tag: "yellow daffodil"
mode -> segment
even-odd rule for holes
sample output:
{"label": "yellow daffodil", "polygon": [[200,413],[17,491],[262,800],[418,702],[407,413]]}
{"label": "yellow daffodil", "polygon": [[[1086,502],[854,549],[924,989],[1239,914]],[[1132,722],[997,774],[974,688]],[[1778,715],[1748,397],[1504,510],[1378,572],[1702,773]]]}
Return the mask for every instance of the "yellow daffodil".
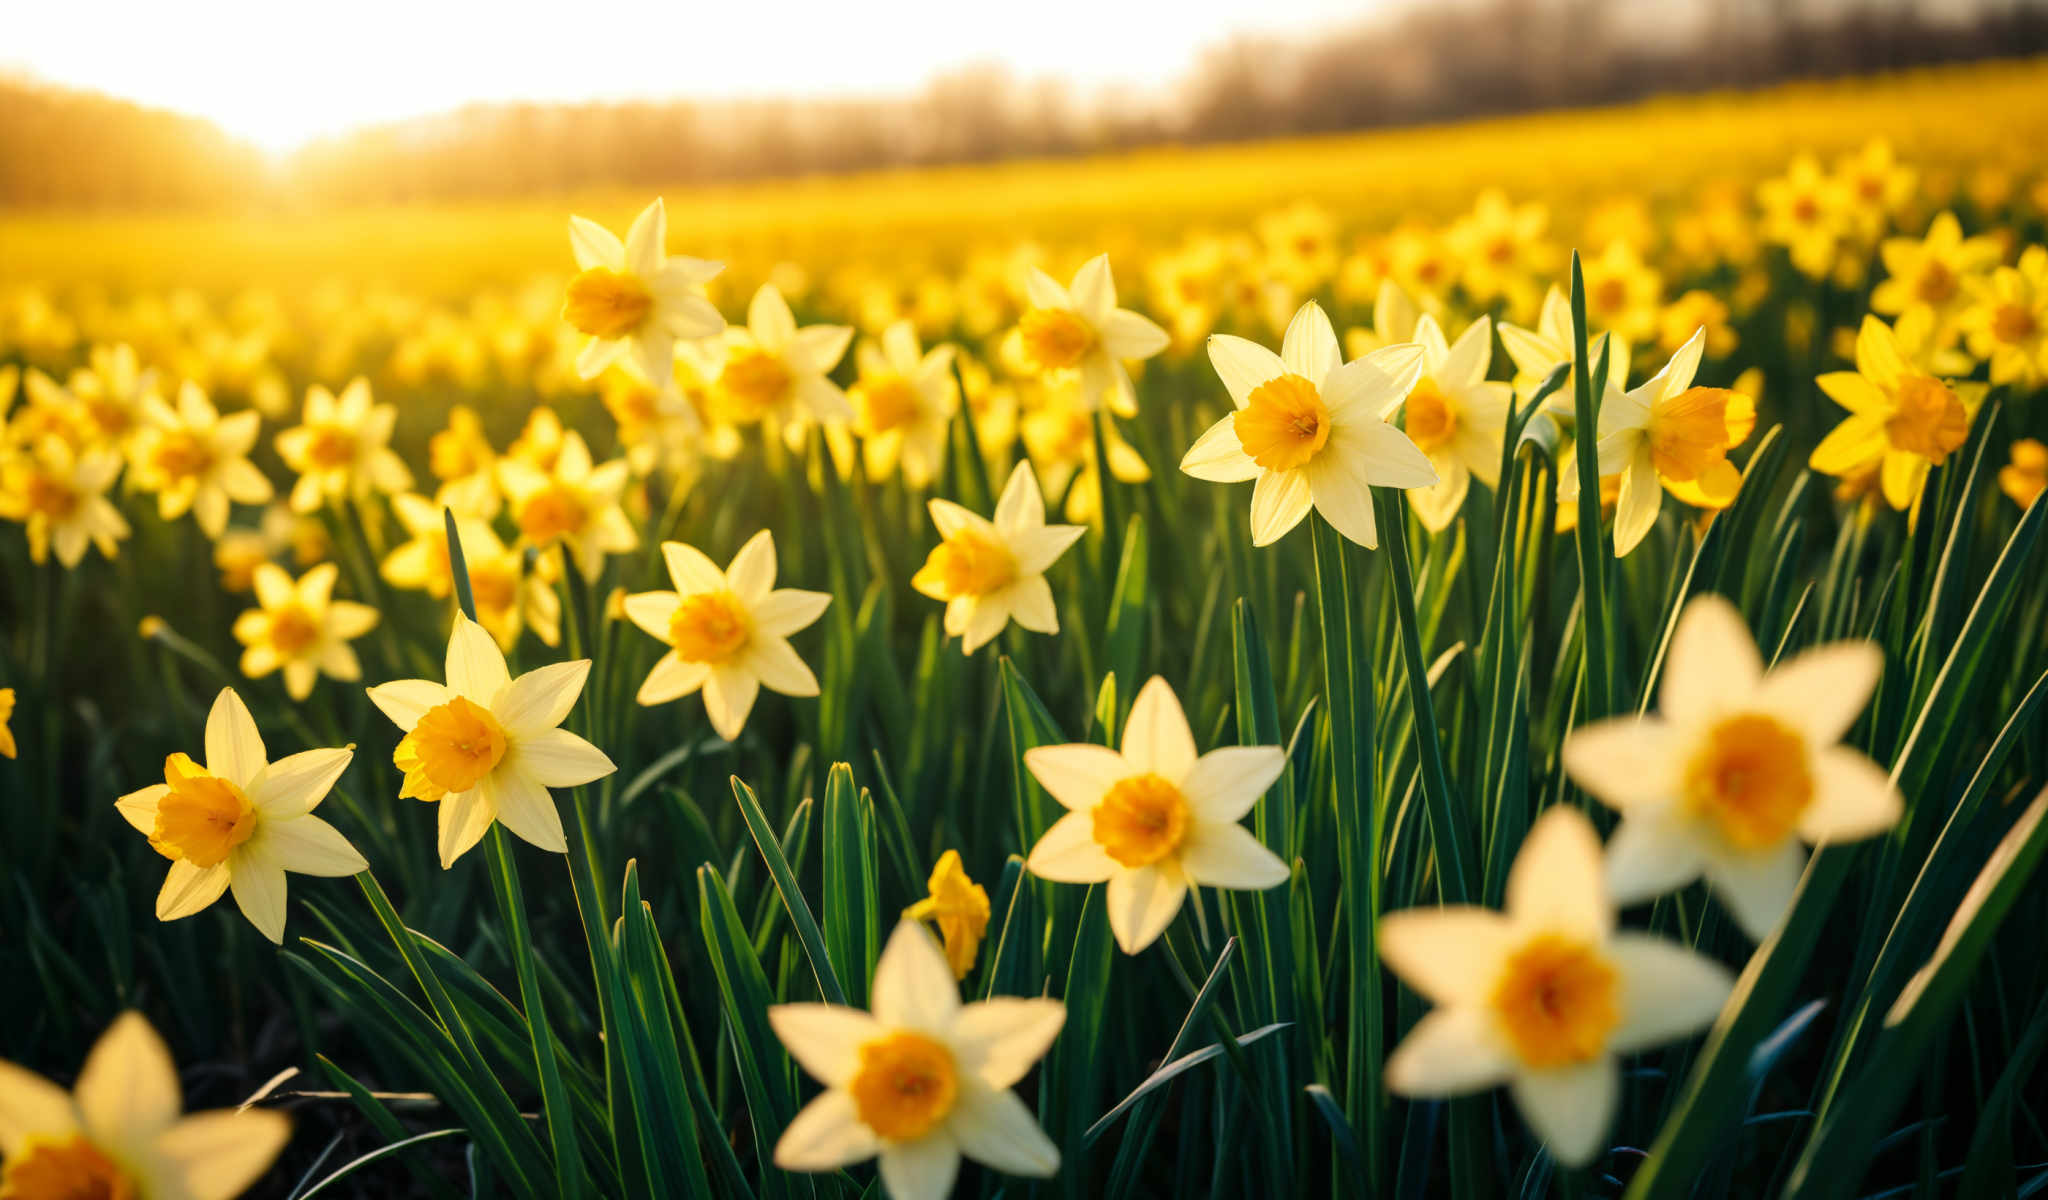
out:
{"label": "yellow daffodil", "polygon": [[15,737],[9,726],[16,704],[16,694],[13,688],[0,688],[0,755],[10,759],[17,758],[17,745]]}
{"label": "yellow daffodil", "polygon": [[294,700],[306,700],[320,674],[348,683],[361,677],[360,662],[348,643],[378,625],[378,610],[365,604],[331,598],[339,571],[335,563],[318,564],[295,581],[282,568],[267,562],[257,566],[252,576],[258,607],[242,612],[233,625],[233,634],[245,647],[239,667],[250,679],[259,679],[281,669],[289,696]]}
{"label": "yellow daffodil", "polygon": [[1812,156],[1802,154],[1792,162],[1785,176],[1764,181],[1758,188],[1758,199],[1763,211],[1762,230],[1765,241],[1786,247],[1794,267],[1811,278],[1824,278],[1833,270],[1841,238],[1851,231],[1847,200],[1841,181],[1825,172]]}
{"label": "yellow daffodil", "polygon": [[0,1196],[20,1200],[228,1200],[243,1193],[265,1173],[289,1140],[291,1125],[284,1113],[255,1107],[184,1114],[178,1074],[165,1043],[140,1013],[126,1010],[96,1040],[71,1092],[15,1063],[0,1059]]}
{"label": "yellow daffodil", "polygon": [[1643,262],[1635,247],[1625,241],[1608,242],[1600,255],[1582,261],[1588,322],[1637,344],[1656,336],[1663,299],[1662,276]]}
{"label": "yellow daffodil", "polygon": [[1662,309],[1659,321],[1658,345],[1667,355],[1674,354],[1699,330],[1705,330],[1705,356],[1710,359],[1721,359],[1733,352],[1739,341],[1736,331],[1729,325],[1730,308],[1722,299],[1706,289],[1691,289]]}
{"label": "yellow daffodil", "polygon": [[991,914],[990,902],[985,890],[965,873],[958,851],[949,849],[939,858],[928,879],[928,896],[904,911],[905,918],[933,921],[938,925],[948,963],[956,980],[964,979],[974,966]]}
{"label": "yellow daffodil", "polygon": [[962,1156],[1007,1174],[1045,1179],[1059,1171],[1060,1153],[1011,1089],[1043,1057],[1065,1022],[1062,1003],[1048,998],[999,997],[963,1006],[945,956],[924,927],[907,919],[897,926],[877,962],[870,992],[872,1011],[819,1003],[779,1004],[768,1009],[769,1022],[788,1053],[826,1089],[798,1113],[775,1145],[774,1163],[783,1170],[825,1172],[876,1157],[882,1184],[892,1200],[941,1200],[952,1193]]}
{"label": "yellow daffodil", "polygon": [[1912,202],[1917,188],[1918,172],[1898,162],[1890,142],[1876,137],[1858,151],[1844,155],[1836,164],[1835,175],[1841,186],[1843,203],[1862,241],[1867,244],[1875,240],[1896,216]]}
{"label": "yellow daffodil", "polygon": [[1932,356],[1922,348],[1917,354],[1899,334],[1925,325],[1931,318],[1924,313],[1901,318],[1898,331],[1873,316],[1866,316],[1856,339],[1856,371],[1827,373],[1818,377],[1819,388],[1850,413],[1811,453],[1808,465],[1824,474],[1843,476],[1878,466],[1883,495],[1894,509],[1905,510],[1918,497],[1931,467],[1939,465],[1967,439],[1970,424],[1986,390],[1982,384],[1946,383],[1927,368]]}
{"label": "yellow daffodil", "polygon": [[946,603],[944,626],[947,635],[961,637],[963,653],[971,655],[1014,619],[1023,629],[1049,634],[1058,632],[1057,612],[1044,573],[1086,530],[1079,525],[1045,525],[1043,498],[1028,460],[1015,466],[990,521],[942,497],[929,500],[928,509],[942,540],[912,579],[912,586],[926,596]]}
{"label": "yellow daffodil", "polygon": [[[1151,470],[1140,453],[1119,432],[1114,421],[1106,421],[1082,404],[1077,379],[1051,379],[1030,387],[1027,410],[1015,423],[1015,432],[1044,484],[1055,496],[1064,493],[1062,512],[1067,521],[1086,525],[1100,516],[1100,485],[1094,444],[1099,431],[1111,477],[1127,485],[1149,481]],[[992,442],[983,440],[985,452]]]}
{"label": "yellow daffodil", "polygon": [[[1416,330],[1424,311],[1407,292],[1391,279],[1382,279],[1378,286],[1372,313],[1371,328],[1352,328],[1346,330],[1343,344],[1347,359],[1358,359],[1387,346],[1417,341]],[[1490,361],[1491,348],[1489,343],[1487,353]]]}
{"label": "yellow daffodil", "polygon": [[2048,487],[2048,446],[2036,439],[2025,438],[2014,441],[2009,450],[2009,464],[1999,469],[1998,480],[2001,491],[2023,509],[2031,505]]}
{"label": "yellow daffodil", "polygon": [[577,359],[577,369],[584,380],[594,379],[622,355],[631,352],[650,380],[666,382],[676,340],[715,337],[724,327],[724,320],[699,289],[722,271],[723,264],[667,254],[665,205],[659,197],[636,217],[623,243],[607,229],[581,216],[571,216],[569,226],[571,246],[579,272],[566,287],[561,313],[568,325],[590,338]]}
{"label": "yellow daffodil", "polygon": [[736,424],[760,423],[770,435],[779,432],[793,449],[801,446],[812,422],[843,422],[852,415],[844,392],[827,377],[844,355],[855,331],[849,325],[798,326],[786,300],[772,284],[763,284],[749,303],[747,326],[727,330],[726,357],[715,384],[715,402],[722,416]]}
{"label": "yellow daffodil", "polygon": [[790,635],[815,623],[832,600],[828,593],[776,588],[777,562],[773,534],[765,529],[748,540],[724,571],[694,547],[670,541],[661,546],[674,589],[628,595],[624,607],[629,620],[670,647],[643,682],[636,698],[641,705],[660,705],[702,689],[707,714],[716,732],[728,741],[738,739],[762,686],[787,696],[817,696],[819,682],[788,641]]}
{"label": "yellow daffodil", "polygon": [[1312,291],[1335,273],[1339,259],[1335,218],[1321,206],[1305,200],[1261,215],[1255,223],[1269,268],[1298,290]]}
{"label": "yellow daffodil", "polygon": [[544,549],[560,541],[571,560],[587,579],[594,581],[603,570],[606,556],[634,550],[639,544],[638,536],[619,503],[630,478],[630,468],[622,458],[595,465],[581,433],[568,432],[550,470],[539,469],[523,459],[507,456],[498,463],[498,476],[523,540]]}
{"label": "yellow daffodil", "polygon": [[1414,340],[1423,349],[1423,373],[1403,404],[1404,431],[1431,463],[1439,478],[1435,485],[1409,491],[1408,498],[1419,520],[1432,532],[1443,532],[1458,514],[1474,477],[1489,487],[1496,486],[1509,409],[1514,399],[1511,384],[1486,380],[1491,363],[1493,324],[1483,316],[1449,345],[1435,318],[1424,314],[1417,323]]}
{"label": "yellow daffodil", "polygon": [[[552,555],[535,555],[529,573],[522,550],[505,547],[488,522],[458,514],[457,525],[478,621],[508,653],[524,628],[531,627],[545,644],[554,645],[558,640],[561,599],[553,584],[559,579],[558,559]],[[410,537],[387,556],[381,567],[382,578],[396,587],[420,590],[437,599],[447,599],[453,593],[454,583],[442,507],[411,493],[393,497],[393,508]]]}
{"label": "yellow daffodil", "polygon": [[1067,811],[1032,847],[1025,869],[1054,882],[1106,883],[1106,910],[1114,936],[1126,954],[1137,954],[1159,937],[1178,913],[1190,886],[1264,890],[1287,882],[1290,868],[1239,823],[1287,767],[1282,747],[1223,747],[1197,757],[1192,734],[1177,697],[1163,679],[1154,677],[1136,694],[1119,749],[1083,744],[1037,747],[1025,752],[1024,763],[1038,782]]}
{"label": "yellow daffodil", "polygon": [[1459,282],[1466,294],[1478,305],[1487,306],[1502,299],[1518,310],[1534,300],[1535,279],[1553,267],[1554,249],[1544,238],[1550,215],[1541,203],[1512,204],[1499,188],[1482,191],[1472,211],[1454,221],[1446,234],[1446,242],[1460,263]]}
{"label": "yellow daffodil", "polygon": [[302,513],[315,512],[323,503],[365,498],[373,492],[396,493],[412,488],[412,474],[388,445],[398,415],[394,405],[374,403],[368,381],[360,376],[346,386],[339,398],[318,384],[308,389],[300,425],[277,434],[276,448],[288,466],[300,476],[289,497],[293,510]]}
{"label": "yellow daffodil", "polygon": [[[1683,500],[1711,510],[1727,507],[1740,484],[1740,473],[1726,457],[1728,450],[1748,437],[1755,423],[1753,398],[1731,389],[1692,386],[1705,345],[1704,331],[1697,331],[1657,375],[1624,393],[1611,388],[1599,411],[1598,465],[1601,476],[1619,475],[1614,530],[1615,554],[1623,557],[1635,548],[1656,522],[1666,488]],[[1573,503],[1579,495],[1575,458],[1572,471],[1560,473],[1560,503]]]}
{"label": "yellow daffodil", "polygon": [[504,457],[527,464],[544,473],[552,471],[563,449],[568,433],[556,410],[549,405],[540,405],[530,410],[520,432],[506,450]]}
{"label": "yellow daffodil", "polygon": [[68,568],[77,566],[89,545],[111,560],[117,553],[117,543],[131,534],[128,522],[105,496],[123,467],[119,453],[111,449],[94,449],[78,452],[61,437],[47,435],[26,452],[0,461],[0,516],[25,525],[32,562],[45,563],[53,549],[59,563]]}
{"label": "yellow daffodil", "polygon": [[1972,302],[1958,320],[1971,355],[1989,364],[1990,383],[2028,389],[2048,384],[2048,247],[2030,246],[2022,253],[2016,267],[2001,266],[1972,288]]}
{"label": "yellow daffodil", "polygon": [[868,479],[881,482],[900,468],[907,485],[923,489],[935,477],[943,460],[948,426],[959,405],[959,390],[952,374],[953,348],[945,345],[922,351],[913,324],[900,320],[887,328],[878,342],[864,340],[857,348],[859,380],[849,393],[853,409],[853,431],[861,436],[863,461]]}
{"label": "yellow daffodil", "polygon": [[1997,265],[2002,252],[1998,240],[1987,236],[1965,238],[1955,214],[1944,211],[1934,218],[1923,240],[1909,237],[1887,238],[1878,248],[1888,276],[1871,291],[1870,306],[1875,313],[1895,316],[1922,309],[1929,313],[1937,345],[1951,345],[1958,331],[1958,319],[1972,299],[1976,283]]}
{"label": "yellow daffodil", "polygon": [[439,804],[438,854],[444,870],[475,845],[495,822],[540,849],[558,853],[567,851],[562,822],[549,788],[578,787],[609,775],[617,768],[599,748],[560,727],[580,695],[591,667],[588,659],[551,664],[512,678],[502,653],[486,630],[458,612],[451,630],[445,665],[445,684],[419,679],[389,682],[367,689],[371,701],[405,733],[392,758],[405,777],[400,796]]}
{"label": "yellow daffodil", "polygon": [[93,440],[102,445],[120,447],[142,423],[149,402],[158,398],[156,372],[142,368],[134,348],[125,344],[92,347],[87,368],[72,372],[68,389],[91,427]]}
{"label": "yellow daffodil", "polygon": [[1137,391],[1124,362],[1149,358],[1166,349],[1171,339],[1157,324],[1133,311],[1117,307],[1115,288],[1107,255],[1097,255],[1077,271],[1070,286],[1063,286],[1036,266],[1026,273],[1026,290],[1030,306],[1019,319],[1017,335],[1024,360],[1039,375],[1069,371],[1078,373],[1082,406],[1092,410],[1107,402],[1112,409],[1127,416],[1136,413]]}
{"label": "yellow daffodil", "polygon": [[1838,843],[1871,837],[1894,826],[1904,802],[1883,768],[1852,747],[1838,744],[1868,702],[1883,666],[1883,655],[1872,642],[1841,642],[1819,646],[1767,670],[1739,614],[1724,599],[1708,594],[1691,601],[1672,637],[1655,716],[1617,718],[1574,729],[1563,744],[1562,764],[1578,784],[1623,815],[1608,850],[1607,877],[1619,903],[1637,903],[1683,886],[1703,875],[1749,937],[1763,941],[1787,913],[1808,857],[1804,843]]}
{"label": "yellow daffodil", "polygon": [[441,483],[436,493],[439,503],[460,515],[486,520],[496,517],[501,505],[495,470],[497,456],[474,409],[461,403],[450,407],[447,426],[428,438],[429,472]]}
{"label": "yellow daffodil", "polygon": [[1242,338],[1215,334],[1209,341],[1210,358],[1237,410],[1210,427],[1187,452],[1180,465],[1185,473],[1212,482],[1256,481],[1251,504],[1251,527],[1255,546],[1275,543],[1315,508],[1345,537],[1369,548],[1378,546],[1371,487],[1422,488],[1439,483],[1438,471],[1411,439],[1385,419],[1408,395],[1423,371],[1424,350],[1414,343],[1392,345],[1346,365],[1328,316],[1312,301],[1302,306],[1286,329],[1280,354]]}
{"label": "yellow daffodil", "polygon": [[190,510],[207,537],[218,539],[225,531],[232,503],[264,504],[274,495],[270,481],[247,457],[256,444],[261,417],[252,409],[222,417],[197,385],[187,380],[180,388],[175,409],[154,396],[145,400],[142,422],[133,439],[134,480],[140,487],[157,494],[160,517],[171,522]]}
{"label": "yellow daffodil", "polygon": [[165,760],[164,781],[128,794],[116,801],[117,811],[172,863],[154,907],[159,921],[175,920],[202,911],[230,889],[243,915],[268,939],[281,945],[286,918],[287,872],[330,877],[352,875],[367,869],[367,863],[341,833],[312,813],[347,767],[354,752],[349,748],[308,750],[271,762],[253,719],[234,689],[222,689],[210,711],[205,730],[205,765],[180,752]]}
{"label": "yellow daffodil", "polygon": [[1380,921],[1378,949],[1385,965],[1434,1005],[1387,1058],[1384,1080],[1395,1094],[1421,1098],[1461,1096],[1506,1084],[1528,1125],[1565,1167],[1581,1167],[1598,1155],[1622,1090],[1618,1057],[1689,1036],[1712,1023],[1734,988],[1728,970],[1678,943],[1616,927],[1615,913],[1602,872],[1600,842],[1590,822],[1574,808],[1552,807],[1533,824],[1508,873],[1504,912],[1456,905],[1391,913]]}
{"label": "yellow daffodil", "polygon": [[[1553,285],[1546,293],[1537,326],[1533,329],[1505,321],[1498,325],[1500,340],[1517,369],[1512,383],[1519,398],[1526,402],[1554,369],[1562,364],[1570,368],[1562,385],[1545,401],[1545,410],[1570,418],[1575,407],[1575,329],[1570,302],[1563,290]],[[1625,388],[1630,366],[1631,348],[1628,339],[1611,333],[1607,334],[1608,382],[1610,388]],[[1598,335],[1591,331],[1591,313],[1589,307],[1589,362],[1597,367],[1600,353]]]}

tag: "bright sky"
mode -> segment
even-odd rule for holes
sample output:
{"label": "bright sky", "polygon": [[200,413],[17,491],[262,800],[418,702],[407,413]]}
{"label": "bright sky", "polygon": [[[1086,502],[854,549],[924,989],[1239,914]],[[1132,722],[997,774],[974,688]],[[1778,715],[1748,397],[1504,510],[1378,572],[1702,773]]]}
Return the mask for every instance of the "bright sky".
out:
{"label": "bright sky", "polygon": [[473,101],[551,101],[909,92],[936,73],[969,63],[1002,62],[1024,77],[1055,75],[1086,89],[1111,83],[1153,87],[1176,79],[1205,48],[1239,32],[1297,34],[1356,20],[1389,0],[868,0],[864,3],[805,0],[572,0],[546,4],[525,0],[176,0],[63,0],[11,7],[0,65],[50,83],[94,90],[210,119],[236,135],[277,152],[357,126],[444,111]]}

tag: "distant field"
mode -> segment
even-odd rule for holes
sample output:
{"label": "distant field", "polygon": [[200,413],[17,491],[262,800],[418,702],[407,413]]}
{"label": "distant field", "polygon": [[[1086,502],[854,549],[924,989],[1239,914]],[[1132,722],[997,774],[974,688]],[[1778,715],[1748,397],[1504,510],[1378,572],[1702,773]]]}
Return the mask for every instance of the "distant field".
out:
{"label": "distant field", "polygon": [[[1483,185],[1542,199],[1563,214],[1618,192],[1658,201],[1713,182],[1749,179],[1804,150],[1827,156],[1884,134],[1903,155],[1936,168],[2000,171],[2023,179],[2037,167],[2048,132],[2048,62],[2033,60],[1644,102],[1634,105],[1348,135],[1197,148],[1172,147],[1094,158],[885,172],[667,190],[673,245],[762,269],[785,258],[817,269],[843,260],[948,262],[974,244],[1032,239],[1109,246],[1202,225],[1228,225],[1295,198],[1314,199],[1354,221],[1389,224],[1409,216],[1437,221],[1466,208]],[[566,269],[561,214],[573,210],[621,226],[645,200],[644,195],[606,192],[501,204],[455,204],[339,212],[153,216],[30,214],[0,216],[0,282],[217,289],[335,279],[447,292]]]}

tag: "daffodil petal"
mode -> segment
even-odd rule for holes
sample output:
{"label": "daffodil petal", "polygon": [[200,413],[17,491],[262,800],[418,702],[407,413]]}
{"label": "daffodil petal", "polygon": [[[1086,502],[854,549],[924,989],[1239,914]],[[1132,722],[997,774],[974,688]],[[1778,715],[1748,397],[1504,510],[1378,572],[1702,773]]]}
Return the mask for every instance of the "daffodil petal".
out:
{"label": "daffodil petal", "polygon": [[133,1010],[121,1013],[95,1043],[82,1066],[72,1094],[86,1132],[103,1145],[145,1146],[177,1120],[182,1106],[178,1076],[167,1046],[145,1018]]}
{"label": "daffodil petal", "polygon": [[841,1087],[855,1074],[859,1064],[859,1046],[882,1035],[886,1031],[869,1013],[853,1007],[820,1003],[795,1003],[771,1006],[768,1010],[769,1023],[791,1057],[810,1075],[828,1087]]}
{"label": "daffodil petal", "polygon": [[1518,926],[1546,928],[1596,942],[1603,941],[1614,926],[1614,913],[1605,888],[1600,840],[1590,821],[1576,809],[1560,806],[1546,810],[1533,824],[1511,865],[1506,887],[1506,911]]}
{"label": "daffodil petal", "polygon": [[1475,1007],[1439,1007],[1422,1017],[1388,1057],[1382,1073],[1387,1085],[1397,1095],[1420,1098],[1438,1098],[1462,1096],[1496,1087],[1511,1077],[1514,1063],[1498,1036],[1491,1029],[1488,1015]]}
{"label": "daffodil petal", "polygon": [[800,1110],[783,1133],[774,1150],[774,1163],[782,1169],[793,1171],[828,1171],[877,1156],[884,1147],[878,1136],[859,1120],[850,1094],[835,1089],[822,1094]]}
{"label": "daffodil petal", "polygon": [[508,765],[502,764],[475,789],[487,792],[495,808],[496,820],[512,833],[540,849],[555,853],[566,853],[566,838],[558,807],[547,787],[527,770],[522,756]]}
{"label": "daffodil petal", "polygon": [[1451,1006],[1474,1002],[1486,996],[1513,944],[1513,926],[1498,912],[1466,904],[1410,909],[1389,914],[1380,919],[1378,950],[1382,960],[1412,989],[1437,1004]]}
{"label": "daffodil petal", "polygon": [[1621,978],[1623,1022],[1610,1034],[1609,1047],[1613,1053],[1632,1053],[1692,1035],[1713,1023],[1732,991],[1735,978],[1726,967],[1678,943],[1638,932],[1624,931],[1616,934],[1605,950]]}
{"label": "daffodil petal", "polygon": [[1039,877],[1053,882],[1096,883],[1108,880],[1121,868],[1094,838],[1092,830],[1092,816],[1086,811],[1070,812],[1054,823],[1032,848],[1025,868]]}
{"label": "daffodil petal", "polygon": [[1605,874],[1611,898],[1618,907],[1640,903],[1681,888],[1700,877],[1704,862],[1697,835],[1679,820],[1666,814],[1639,813],[1623,817],[1605,847]]}
{"label": "daffodil petal", "polygon": [[960,1010],[958,986],[941,947],[918,921],[900,921],[878,958],[870,993],[872,1015],[885,1027],[917,1030],[943,1036],[951,1027]]}
{"label": "daffodil petal", "polygon": [[1197,816],[1212,822],[1234,822],[1242,819],[1278,780],[1289,764],[1285,749],[1275,746],[1234,746],[1215,749],[1197,758],[1180,785],[1185,800]]}
{"label": "daffodil petal", "polygon": [[492,706],[492,712],[513,739],[523,739],[554,729],[567,717],[582,692],[591,667],[590,659],[580,659],[540,667],[521,675],[504,688]]}
{"label": "daffodil petal", "polygon": [[197,1113],[181,1118],[156,1139],[153,1149],[179,1172],[188,1200],[233,1200],[261,1178],[289,1141],[292,1122],[284,1113],[254,1107],[243,1110],[220,1110]]}
{"label": "daffodil petal", "polygon": [[1895,826],[1903,814],[1903,798],[1885,769],[1851,746],[1829,745],[1814,751],[1814,796],[1799,818],[1799,836],[1812,843],[1853,841],[1877,835]]}
{"label": "daffodil petal", "polygon": [[223,688],[216,698],[208,717],[205,732],[205,751],[208,770],[239,788],[245,788],[267,762],[265,749],[251,713],[233,688]]}
{"label": "daffodil petal", "polygon": [[1108,880],[1105,890],[1106,911],[1116,940],[1126,954],[1135,954],[1146,948],[1163,933],[1180,911],[1187,889],[1187,882],[1180,874],[1154,867],[1121,870]]}
{"label": "daffodil petal", "polygon": [[1007,1174],[1041,1178],[1053,1176],[1059,1170],[1060,1154],[1023,1102],[1009,1090],[970,1085],[961,1089],[956,1106],[947,1118],[947,1130],[964,1156]]}
{"label": "daffodil petal", "polygon": [[1064,1025],[1066,1010],[1060,1001],[1037,997],[997,997],[962,1007],[949,1036],[962,1055],[964,1066],[989,1088],[1005,1089],[1017,1083],[1046,1053]]}
{"label": "daffodil petal", "polygon": [[593,782],[616,771],[616,765],[602,750],[583,738],[565,729],[549,728],[520,738],[506,760],[519,773],[548,788],[576,787]]}
{"label": "daffodil petal", "polygon": [[368,869],[367,861],[338,830],[321,818],[313,815],[303,815],[284,820],[266,821],[260,835],[265,855],[287,871],[317,876],[334,877],[352,875]]}
{"label": "daffodil petal", "polygon": [[1524,1119],[1561,1165],[1577,1168],[1589,1163],[1601,1149],[1609,1131],[1620,1090],[1619,1068],[1613,1058],[1602,1058],[1589,1063],[1550,1070],[1518,1072],[1510,1088]]}

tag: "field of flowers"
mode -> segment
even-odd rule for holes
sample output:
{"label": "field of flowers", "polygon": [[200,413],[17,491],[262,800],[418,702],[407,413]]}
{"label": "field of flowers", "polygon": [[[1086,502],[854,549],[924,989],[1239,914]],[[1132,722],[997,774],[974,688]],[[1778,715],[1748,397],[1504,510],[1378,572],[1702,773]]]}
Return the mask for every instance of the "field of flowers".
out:
{"label": "field of flowers", "polygon": [[2048,567],[2040,550],[2048,455],[2048,62],[2022,62],[1314,141],[475,207],[178,217],[0,215],[0,1200],[358,1196],[582,1197],[2036,1195],[2048,1190],[2048,888]]}

